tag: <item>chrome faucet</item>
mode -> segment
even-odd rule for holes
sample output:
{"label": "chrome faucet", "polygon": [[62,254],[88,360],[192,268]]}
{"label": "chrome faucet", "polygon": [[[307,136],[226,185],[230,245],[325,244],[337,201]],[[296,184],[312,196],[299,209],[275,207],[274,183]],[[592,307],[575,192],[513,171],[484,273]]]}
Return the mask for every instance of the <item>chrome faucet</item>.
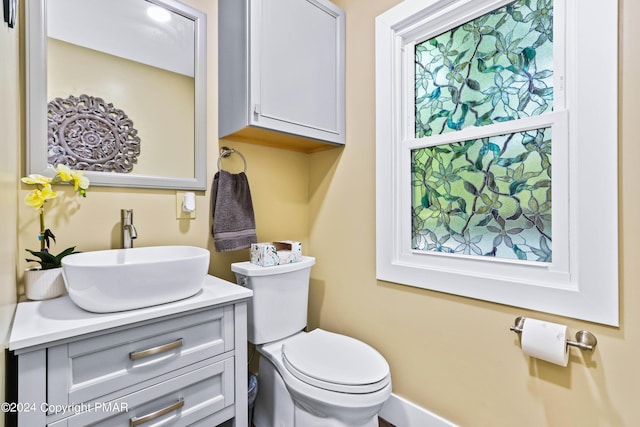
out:
{"label": "chrome faucet", "polygon": [[121,234],[122,248],[133,248],[133,239],[137,239],[137,232],[133,224],[133,209],[121,209]]}

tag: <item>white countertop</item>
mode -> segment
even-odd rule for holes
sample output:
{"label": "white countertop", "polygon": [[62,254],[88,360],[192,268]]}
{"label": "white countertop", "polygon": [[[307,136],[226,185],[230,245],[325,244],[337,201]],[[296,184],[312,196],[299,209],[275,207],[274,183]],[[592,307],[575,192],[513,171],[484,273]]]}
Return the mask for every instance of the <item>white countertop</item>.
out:
{"label": "white countertop", "polygon": [[170,303],[139,309],[120,312],[99,314],[86,311],[75,305],[67,295],[50,300],[22,302],[18,304],[14,318],[9,344],[9,350],[22,350],[27,348],[102,330],[170,315],[210,306],[233,302],[251,297],[253,293],[251,290],[213,276],[207,276],[202,291],[192,297]]}

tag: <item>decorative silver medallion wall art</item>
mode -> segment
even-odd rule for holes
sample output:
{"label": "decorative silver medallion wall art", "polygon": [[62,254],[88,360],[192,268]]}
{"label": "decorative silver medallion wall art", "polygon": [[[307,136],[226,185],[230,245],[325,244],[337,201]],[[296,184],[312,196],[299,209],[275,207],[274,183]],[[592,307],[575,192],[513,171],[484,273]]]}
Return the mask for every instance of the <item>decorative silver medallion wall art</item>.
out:
{"label": "decorative silver medallion wall art", "polygon": [[131,119],[121,110],[100,98],[82,94],[78,97],[56,98],[48,103],[48,163],[52,165],[64,164],[74,169],[107,172],[126,173],[131,172],[139,154],[141,141]]}

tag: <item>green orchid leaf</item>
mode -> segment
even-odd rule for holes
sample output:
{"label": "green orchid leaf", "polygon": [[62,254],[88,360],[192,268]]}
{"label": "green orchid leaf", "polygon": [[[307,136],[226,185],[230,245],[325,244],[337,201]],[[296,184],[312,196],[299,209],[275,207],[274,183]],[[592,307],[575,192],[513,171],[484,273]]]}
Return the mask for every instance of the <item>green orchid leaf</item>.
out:
{"label": "green orchid leaf", "polygon": [[65,256],[76,253],[75,251],[75,247],[71,247],[66,249],[57,255],[54,255],[48,252],[42,251],[35,251],[28,249],[25,250],[39,259],[34,259],[26,258],[25,260],[28,262],[36,262],[40,264],[42,270],[57,268],[61,267],[61,261]]}

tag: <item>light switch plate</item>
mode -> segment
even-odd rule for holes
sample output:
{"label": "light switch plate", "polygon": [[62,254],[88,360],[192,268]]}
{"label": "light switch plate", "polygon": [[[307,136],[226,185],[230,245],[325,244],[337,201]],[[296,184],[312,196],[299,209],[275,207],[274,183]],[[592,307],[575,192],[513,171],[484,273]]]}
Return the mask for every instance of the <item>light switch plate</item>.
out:
{"label": "light switch plate", "polygon": [[176,191],[176,219],[196,219],[196,211],[190,212],[186,212],[182,210],[182,205],[184,197],[185,191]]}

